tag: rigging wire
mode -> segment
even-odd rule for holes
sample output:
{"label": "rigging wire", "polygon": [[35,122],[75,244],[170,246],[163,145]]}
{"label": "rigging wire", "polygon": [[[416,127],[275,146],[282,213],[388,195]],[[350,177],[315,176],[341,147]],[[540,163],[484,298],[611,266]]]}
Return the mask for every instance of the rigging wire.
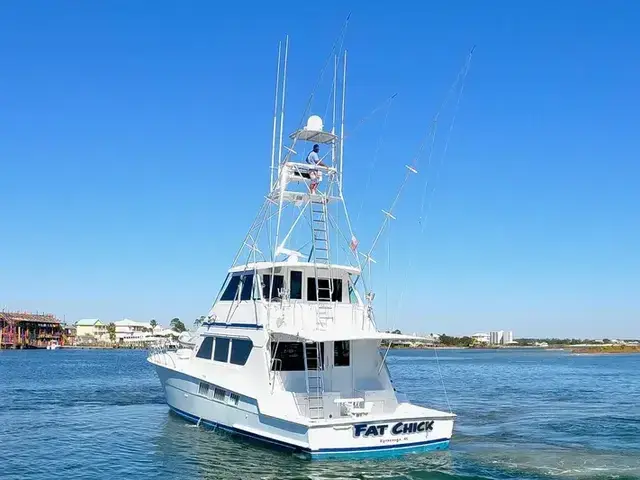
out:
{"label": "rigging wire", "polygon": [[396,92],[375,107],[369,114],[364,117],[355,125],[353,129],[350,133],[345,135],[345,139],[350,137],[354,135],[360,127],[375,115],[381,109],[386,106],[388,107],[393,100],[397,96]]}
{"label": "rigging wire", "polygon": [[[447,153],[462,98],[464,91],[465,83],[470,67],[475,45],[469,53],[463,67],[460,71],[449,92],[441,108],[437,113],[434,120],[431,137],[431,143],[428,162],[429,166],[434,150],[435,140],[437,129],[437,121],[443,108],[447,105],[451,94],[457,92],[455,104],[452,117],[445,141],[443,150],[440,158],[439,167],[436,171],[436,182],[439,177],[440,170],[444,163]],[[429,177],[427,176],[424,187],[422,196],[420,213],[419,217],[420,233],[415,239],[417,244],[421,237],[423,236],[426,224],[425,207],[425,202],[427,194],[429,194],[429,200],[427,214],[429,213],[433,194],[435,191],[435,181],[433,187],[429,192]],[[407,269],[407,273],[404,277],[403,287],[400,294],[398,304],[398,312],[401,311],[404,294],[406,289],[407,281],[413,268],[415,268],[416,262],[410,262]],[[434,350],[436,362],[446,401],[450,412],[452,411],[451,405],[446,389],[437,352],[435,345]]]}
{"label": "rigging wire", "polygon": [[[372,176],[373,171],[377,163],[378,156],[382,143],[383,136],[386,130],[387,123],[391,105],[397,94],[394,94],[384,102],[386,107],[385,116],[374,154],[368,170],[369,172],[367,180],[365,184],[364,192],[368,191]],[[363,194],[355,221],[356,227],[359,223],[359,219],[364,205],[364,196]],[[377,106],[372,113],[362,121],[364,121],[375,113],[378,108]],[[360,125],[364,122],[360,122],[359,125]]]}
{"label": "rigging wire", "polygon": [[[387,280],[391,274],[391,250],[390,246],[391,240],[391,230],[390,227],[387,231]],[[390,323],[389,318],[389,283],[388,280],[385,284],[386,309],[385,314],[385,322],[388,327]]]}
{"label": "rigging wire", "polygon": [[[440,113],[446,106],[453,95],[456,91],[459,83],[460,84],[453,116],[445,146],[441,160],[441,164],[447,152],[449,142],[462,96],[464,90],[464,86],[467,75],[470,68],[471,61],[475,47],[474,46],[469,53],[465,63],[459,72],[446,97],[440,109],[434,118],[434,122],[431,139],[430,151],[428,161],[429,166],[435,149],[434,150],[437,128],[437,124]],[[424,208],[425,196],[427,192],[429,178],[427,175],[421,201],[421,220],[424,213]]]}

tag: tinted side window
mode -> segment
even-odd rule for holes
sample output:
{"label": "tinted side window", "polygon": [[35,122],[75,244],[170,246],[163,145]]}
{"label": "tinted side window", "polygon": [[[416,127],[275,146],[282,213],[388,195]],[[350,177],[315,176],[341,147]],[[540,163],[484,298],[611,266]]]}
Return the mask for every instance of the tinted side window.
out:
{"label": "tinted side window", "polygon": [[222,301],[233,301],[237,299],[238,293],[238,288],[240,281],[240,276],[236,275],[232,276],[221,298]]}
{"label": "tinted side window", "polygon": [[335,341],[334,344],[334,366],[349,366],[350,350],[350,341]]}
{"label": "tinted side window", "polygon": [[333,283],[332,300],[334,302],[342,302],[342,279],[333,279]]}
{"label": "tinted side window", "polygon": [[254,274],[246,274],[241,277],[242,281],[240,300],[252,300],[252,291]]}
{"label": "tinted side window", "polygon": [[262,276],[262,284],[263,299],[268,300],[278,298],[280,298],[278,291],[283,287],[284,279],[284,275],[273,275],[273,287],[270,296],[269,291],[271,284],[271,274],[266,274]]}
{"label": "tinted side window", "polygon": [[210,360],[211,358],[213,346],[213,337],[206,337],[203,341],[196,355],[199,358]]}
{"label": "tinted side window", "polygon": [[230,341],[229,338],[217,337],[215,344],[214,360],[221,362],[227,362]]}
{"label": "tinted side window", "polygon": [[354,289],[353,285],[350,283],[349,282],[348,288],[349,302],[353,304],[357,303],[357,298]]}
{"label": "tinted side window", "polygon": [[234,338],[231,343],[231,350],[230,363],[238,365],[245,365],[247,361],[253,345],[251,341],[246,339],[238,339]]}
{"label": "tinted side window", "polygon": [[329,279],[325,279],[321,278],[317,280],[318,281],[317,290],[316,288],[316,279],[312,277],[307,279],[307,301],[317,301],[319,296],[320,301],[330,301],[331,298],[329,288]]}
{"label": "tinted side window", "polygon": [[272,358],[277,360],[272,363],[274,370],[283,371],[305,371],[303,344],[299,342],[271,342],[271,350]]}
{"label": "tinted side window", "polygon": [[290,299],[302,299],[302,271],[290,271]]}
{"label": "tinted side window", "polygon": [[310,301],[317,301],[317,297],[316,286],[315,278],[311,277],[307,277],[307,300]]}

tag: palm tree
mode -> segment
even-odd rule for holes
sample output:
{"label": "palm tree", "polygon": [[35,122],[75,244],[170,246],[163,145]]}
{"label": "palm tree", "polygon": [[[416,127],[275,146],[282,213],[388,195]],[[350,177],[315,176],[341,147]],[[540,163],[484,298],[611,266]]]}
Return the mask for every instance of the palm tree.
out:
{"label": "palm tree", "polygon": [[152,329],[152,334],[153,332],[157,326],[157,323],[155,319],[153,319],[150,321],[150,325]]}
{"label": "palm tree", "polygon": [[183,322],[181,322],[179,318],[176,317],[172,319],[170,323],[170,327],[175,331],[179,333],[183,332],[187,329],[186,328]]}
{"label": "palm tree", "polygon": [[200,317],[195,320],[193,325],[195,330],[196,329],[197,329],[205,322],[206,318],[204,315],[201,315]]}
{"label": "palm tree", "polygon": [[112,343],[114,343],[116,339],[116,328],[115,323],[112,322],[107,325],[107,331],[109,335],[109,338]]}

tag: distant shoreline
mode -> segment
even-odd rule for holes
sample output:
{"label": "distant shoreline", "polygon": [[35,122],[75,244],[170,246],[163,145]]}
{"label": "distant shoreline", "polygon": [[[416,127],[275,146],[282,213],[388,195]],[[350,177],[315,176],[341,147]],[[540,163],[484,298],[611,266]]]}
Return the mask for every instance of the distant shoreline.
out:
{"label": "distant shoreline", "polygon": [[586,347],[570,348],[571,353],[586,354],[629,354],[633,353],[637,354],[640,353],[640,345],[613,345],[611,346],[594,346]]}
{"label": "distant shoreline", "polygon": [[391,349],[398,350],[423,350],[427,349],[448,350],[470,350],[485,351],[508,350],[530,350],[553,351],[565,351],[569,353],[594,355],[597,354],[631,354],[640,353],[640,345],[604,345],[582,346],[578,347],[570,345],[554,345],[546,347],[540,346],[517,345],[507,346],[474,347],[454,346],[440,346],[434,345],[414,346],[392,345]]}

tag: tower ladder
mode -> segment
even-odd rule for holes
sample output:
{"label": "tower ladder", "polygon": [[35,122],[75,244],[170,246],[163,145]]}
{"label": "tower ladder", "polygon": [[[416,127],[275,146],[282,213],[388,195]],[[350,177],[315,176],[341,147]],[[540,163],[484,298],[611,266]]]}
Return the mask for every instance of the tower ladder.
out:
{"label": "tower ladder", "polygon": [[323,367],[323,350],[318,342],[312,342],[310,343],[305,343],[305,352],[306,374],[308,401],[308,410],[310,419],[324,419],[324,390]]}
{"label": "tower ladder", "polygon": [[328,324],[334,317],[332,304],[333,290],[333,284],[330,255],[330,245],[328,231],[328,214],[327,210],[328,198],[327,194],[317,194],[311,196],[311,217],[315,281],[317,308],[317,328],[320,330],[325,330]]}

